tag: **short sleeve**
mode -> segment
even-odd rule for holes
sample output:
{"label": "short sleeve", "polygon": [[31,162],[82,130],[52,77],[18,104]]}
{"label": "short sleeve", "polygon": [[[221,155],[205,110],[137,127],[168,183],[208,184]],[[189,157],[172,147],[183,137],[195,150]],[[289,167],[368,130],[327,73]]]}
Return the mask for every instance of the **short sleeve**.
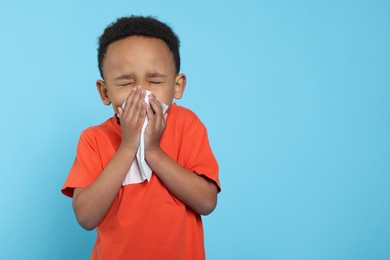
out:
{"label": "short sleeve", "polygon": [[195,116],[194,117],[187,130],[183,137],[182,144],[182,160],[183,166],[187,169],[196,173],[202,175],[215,182],[217,186],[219,193],[221,190],[220,183],[218,174],[219,170],[218,164],[214,155],[211,149],[206,128],[200,120]]}
{"label": "short sleeve", "polygon": [[92,131],[89,129],[84,130],[80,137],[77,148],[76,157],[68,176],[61,190],[63,194],[72,198],[73,194],[74,188],[84,188],[90,185],[97,177],[101,173],[103,169],[102,164],[99,153],[97,142],[93,135]]}

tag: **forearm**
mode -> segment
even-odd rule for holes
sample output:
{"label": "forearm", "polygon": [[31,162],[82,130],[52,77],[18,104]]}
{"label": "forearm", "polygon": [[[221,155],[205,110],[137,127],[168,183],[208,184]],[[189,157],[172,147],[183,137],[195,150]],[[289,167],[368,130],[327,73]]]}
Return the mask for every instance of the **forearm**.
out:
{"label": "forearm", "polygon": [[118,193],[124,179],[135,157],[136,151],[132,151],[128,149],[120,147],[117,151],[114,156],[96,180],[86,188],[82,189],[78,188],[75,189],[73,197],[73,206],[76,217],[80,225],[84,228],[90,230],[94,229],[102,220],[111,206]]}
{"label": "forearm", "polygon": [[154,171],[158,177],[171,192],[184,203],[198,213],[202,215],[209,215],[214,209],[217,202],[217,188],[214,182],[182,167],[173,160],[160,148],[159,148],[145,154],[148,164]]}

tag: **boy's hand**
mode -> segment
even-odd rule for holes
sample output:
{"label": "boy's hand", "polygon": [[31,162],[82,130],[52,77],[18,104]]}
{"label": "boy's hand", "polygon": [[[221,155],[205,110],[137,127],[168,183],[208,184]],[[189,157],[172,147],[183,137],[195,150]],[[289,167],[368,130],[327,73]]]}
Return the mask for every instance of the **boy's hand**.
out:
{"label": "boy's hand", "polygon": [[128,96],[126,100],[126,104],[125,109],[118,107],[119,116],[121,124],[122,133],[122,137],[121,146],[131,149],[135,151],[139,148],[140,136],[141,131],[146,115],[146,103],[144,102],[145,94],[145,90],[143,90],[139,87],[135,87]]}
{"label": "boy's hand", "polygon": [[161,138],[166,126],[166,114],[164,115],[161,107],[153,95],[149,95],[149,102],[150,104],[147,108],[148,124],[145,131],[145,153],[150,152],[160,147],[160,142]]}

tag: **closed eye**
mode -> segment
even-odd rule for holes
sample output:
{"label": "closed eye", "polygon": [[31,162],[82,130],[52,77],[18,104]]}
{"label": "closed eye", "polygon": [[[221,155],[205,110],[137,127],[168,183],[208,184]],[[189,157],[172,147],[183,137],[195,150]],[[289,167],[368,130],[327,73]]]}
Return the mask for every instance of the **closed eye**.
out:
{"label": "closed eye", "polygon": [[127,83],[123,83],[117,84],[117,86],[122,87],[129,87],[134,85],[134,83],[133,82],[129,82]]}

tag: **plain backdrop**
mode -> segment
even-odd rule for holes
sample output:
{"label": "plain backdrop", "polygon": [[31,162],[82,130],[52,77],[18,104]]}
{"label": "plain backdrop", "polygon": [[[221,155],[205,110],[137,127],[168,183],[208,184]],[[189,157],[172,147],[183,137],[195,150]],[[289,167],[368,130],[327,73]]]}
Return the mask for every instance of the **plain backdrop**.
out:
{"label": "plain backdrop", "polygon": [[89,126],[99,124],[114,114],[112,109],[103,105],[95,88],[95,80],[99,78],[96,55],[97,40],[105,27],[119,17],[133,14],[154,16],[171,25],[181,39],[182,71],[189,78],[184,98],[176,102],[195,111],[207,127],[211,144],[219,163],[222,188],[216,210],[204,219],[205,243],[208,259],[326,260],[353,259],[390,259],[390,6],[389,1],[150,1],[79,1],[73,0],[55,1],[1,0],[0,5],[0,66],[1,112],[0,149],[0,259],[89,259],[96,233],[83,230],[76,222],[69,199],[59,192],[74,159],[77,142],[82,130]]}

